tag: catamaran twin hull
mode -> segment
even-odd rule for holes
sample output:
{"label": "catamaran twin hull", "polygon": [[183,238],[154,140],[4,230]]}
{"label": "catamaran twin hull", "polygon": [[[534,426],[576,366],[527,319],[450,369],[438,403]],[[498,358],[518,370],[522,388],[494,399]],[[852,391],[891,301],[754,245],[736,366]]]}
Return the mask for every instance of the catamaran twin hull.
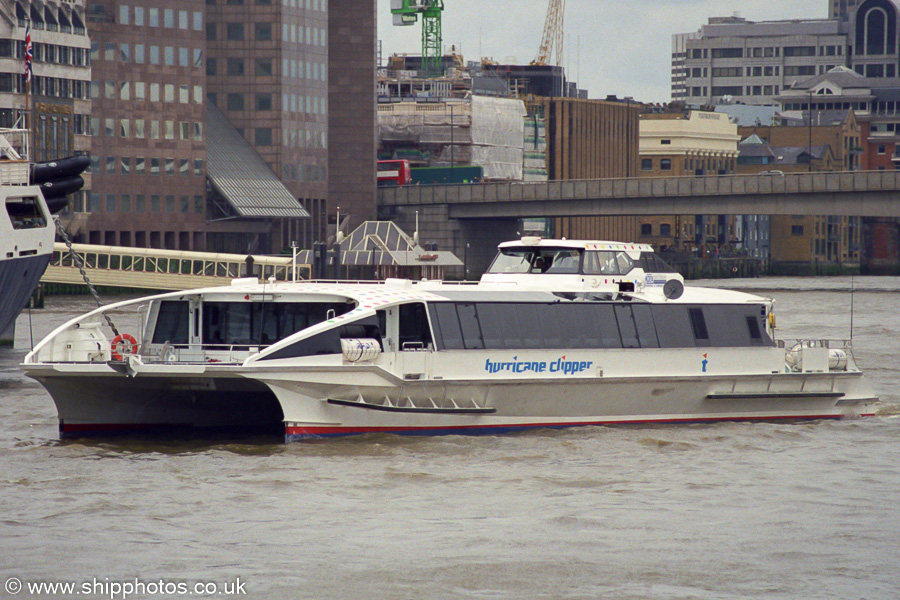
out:
{"label": "catamaran twin hull", "polygon": [[[510,357],[478,358],[461,355],[417,352],[395,357],[395,363],[404,362],[399,371],[388,365],[323,364],[315,366],[257,366],[252,373],[240,366],[137,365],[137,373],[125,373],[125,362],[113,368],[103,363],[75,375],[63,364],[30,371],[52,394],[58,410],[62,436],[197,429],[282,432],[290,440],[379,432],[426,435],[496,433],[534,428],[636,423],[819,419],[873,414],[876,399],[859,371],[716,374],[713,369],[736,366],[743,358],[734,351],[644,351],[638,361],[631,351],[622,350],[597,353],[517,353]],[[754,349],[777,370],[784,354],[776,349]],[[410,362],[431,369],[432,376],[410,372]],[[482,367],[480,377],[462,377],[456,373]],[[629,370],[650,372],[654,375],[625,374]]]}
{"label": "catamaran twin hull", "polygon": [[[520,242],[503,244],[492,268],[477,286],[391,280],[381,283],[263,283],[239,279],[227,287],[169,293],[100,308],[60,326],[28,354],[22,368],[46,387],[57,405],[62,435],[179,428],[273,430],[295,439],[379,432],[410,434],[487,433],[534,428],[624,423],[835,418],[873,414],[877,400],[857,367],[848,341],[776,341],[773,300],[733,291],[684,287],[682,280],[645,245],[523,238]],[[134,331],[123,334],[106,318],[120,310],[141,317]]]}

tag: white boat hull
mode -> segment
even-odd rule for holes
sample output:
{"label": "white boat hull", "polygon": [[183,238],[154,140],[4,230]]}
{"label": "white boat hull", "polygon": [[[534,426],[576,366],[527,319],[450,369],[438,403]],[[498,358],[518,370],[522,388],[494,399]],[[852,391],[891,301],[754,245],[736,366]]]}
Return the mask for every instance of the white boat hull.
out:
{"label": "white boat hull", "polygon": [[206,430],[283,431],[287,440],[332,437],[374,432],[423,435],[498,433],[525,429],[617,424],[822,419],[872,415],[877,399],[859,372],[787,373],[730,376],[610,377],[445,381],[406,381],[377,366],[269,368],[240,373],[242,367],[147,367],[134,377],[125,375],[104,364],[72,372],[64,365],[30,367],[28,372],[48,390],[57,406],[61,435],[67,437],[125,433]]}
{"label": "white boat hull", "polygon": [[497,433],[530,428],[672,422],[704,422],[734,420],[785,420],[839,418],[874,414],[875,397],[858,373],[829,374],[823,373],[733,377],[621,378],[508,382],[504,383],[458,382],[451,384],[408,382],[395,386],[353,386],[352,393],[328,394],[326,388],[295,379],[262,378],[277,396],[284,413],[286,439],[291,440],[378,432],[423,435]]}

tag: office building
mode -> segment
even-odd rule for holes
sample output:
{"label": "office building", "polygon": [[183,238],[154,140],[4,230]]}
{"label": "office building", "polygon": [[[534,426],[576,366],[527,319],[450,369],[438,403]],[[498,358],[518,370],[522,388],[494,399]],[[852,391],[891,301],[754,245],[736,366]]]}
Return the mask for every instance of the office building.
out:
{"label": "office building", "polygon": [[[89,54],[90,44],[85,25],[85,5],[83,0],[68,1],[50,0],[43,2],[24,0],[0,0],[0,128],[29,127],[32,131],[32,160],[45,161],[90,151],[90,139],[87,131],[91,110],[90,92],[91,72]],[[33,52],[32,70],[33,76],[27,97],[24,75],[26,27],[30,27]]]}
{"label": "office building", "polygon": [[745,103],[750,104],[773,104],[775,96],[795,82],[826,71],[833,67],[848,64],[846,25],[836,20],[812,19],[806,20],[753,22],[737,16],[712,19],[697,32],[673,35],[672,76],[672,99],[695,104]]}
{"label": "office building", "polygon": [[900,76],[900,46],[898,40],[898,3],[894,0],[868,0],[864,2],[832,0],[829,19],[805,19],[753,22],[737,16],[712,18],[696,32],[673,35],[672,68],[672,99],[695,103],[727,104],[731,103],[774,104],[778,95],[798,82],[826,72],[836,67],[845,66],[865,77],[892,79]]}

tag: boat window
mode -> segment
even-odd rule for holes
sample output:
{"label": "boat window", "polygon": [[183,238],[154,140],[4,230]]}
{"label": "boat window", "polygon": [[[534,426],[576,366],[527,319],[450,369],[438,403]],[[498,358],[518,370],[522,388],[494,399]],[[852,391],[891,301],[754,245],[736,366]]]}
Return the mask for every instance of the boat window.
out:
{"label": "boat window", "polygon": [[693,335],[695,339],[701,345],[708,345],[709,336],[702,308],[689,308],[688,312]]}
{"label": "boat window", "polygon": [[375,315],[342,326],[338,329],[339,339],[372,339],[377,341],[383,351],[382,332],[379,316]]}
{"label": "boat window", "polygon": [[585,312],[578,303],[561,303],[554,309],[560,324],[560,331],[570,332],[576,323],[580,335],[574,336],[564,342],[574,349],[581,348],[598,348],[603,347],[602,340],[602,334],[599,322],[596,318],[584,318]]}
{"label": "boat window", "polygon": [[[679,348],[703,346],[736,347],[774,344],[759,322],[759,305],[705,305],[701,307],[672,304],[658,305],[630,302],[592,302],[579,301],[548,303],[437,303],[429,305],[435,332],[436,346],[441,350],[486,349],[647,348]],[[758,338],[754,337],[750,318],[755,319]],[[748,327],[734,327],[735,323],[746,321]]]}
{"label": "boat window", "polygon": [[545,272],[555,274],[575,274],[579,273],[581,252],[576,249],[568,249],[566,250],[560,250],[556,252],[550,257],[544,257],[553,259]]}
{"label": "boat window", "polygon": [[597,322],[600,328],[602,343],[600,347],[607,348],[623,348],[622,341],[614,311],[614,304],[597,304],[595,309]]}
{"label": "boat window", "polygon": [[268,345],[315,324],[325,321],[330,310],[336,315],[344,314],[353,308],[352,304],[342,303],[231,302],[205,302],[203,308],[203,325],[202,340],[204,345]]}
{"label": "boat window", "polygon": [[[522,347],[519,345],[508,345],[504,337],[504,327],[516,323],[515,319],[508,320],[505,318],[506,312],[502,310],[502,304],[486,303],[481,303],[478,307],[479,320],[484,341],[485,348],[492,348],[501,349]],[[517,326],[513,331],[508,333],[514,340],[518,339],[518,343],[521,344],[521,335]]]}
{"label": "boat window", "polygon": [[745,318],[751,339],[756,340],[761,340],[762,336],[759,321],[757,316],[753,315],[750,315]]}
{"label": "boat window", "polygon": [[173,301],[165,300],[160,303],[151,344],[162,344],[167,343],[175,345],[188,345],[189,327],[189,301]]}
{"label": "boat window", "polygon": [[640,344],[638,340],[637,328],[634,319],[631,305],[620,304],[615,306],[615,313],[622,341],[623,348],[639,348]]}
{"label": "boat window", "polygon": [[703,308],[709,332],[710,345],[720,347],[742,347],[754,345],[762,345],[761,339],[762,331],[758,330],[759,338],[754,341],[749,326],[739,326],[741,322],[747,323],[749,318],[758,319],[759,307],[751,305],[747,306],[711,305]]}
{"label": "boat window", "polygon": [[340,336],[338,328],[333,328],[328,330],[304,339],[300,340],[265,357],[265,360],[309,356],[336,354],[341,354],[342,350],[340,340]]}
{"label": "boat window", "polygon": [[454,304],[441,302],[430,305],[434,312],[435,333],[441,340],[441,349],[452,350],[463,349],[463,340],[456,309]]}
{"label": "boat window", "polygon": [[584,273],[591,275],[615,275],[619,274],[619,266],[616,260],[616,253],[611,251],[589,251],[585,253],[584,268]]}
{"label": "boat window", "polygon": [[[266,356],[261,360],[268,360],[309,356],[342,354],[341,339],[357,339],[364,338],[377,340],[380,346],[382,345],[380,324],[380,319],[378,315],[366,317],[339,327],[335,327],[293,343]],[[333,307],[336,305],[327,305]]]}
{"label": "boat window", "polygon": [[664,261],[654,252],[642,252],[640,258],[640,263],[643,269],[647,273],[677,273],[677,270],[673,268]]}
{"label": "boat window", "polygon": [[[420,349],[432,347],[432,338],[427,316],[427,312],[423,303],[400,304],[399,311],[399,344],[401,349]],[[379,312],[384,314],[384,310]]]}
{"label": "boat window", "polygon": [[7,198],[6,203],[6,210],[14,229],[30,229],[46,227],[47,222],[43,214],[38,199],[33,197],[22,197],[20,198]]}
{"label": "boat window", "polygon": [[[621,348],[622,344],[613,304],[587,303],[446,303],[430,304],[438,348],[443,350],[478,349],[555,349],[578,348]],[[637,335],[632,316],[631,321],[632,343],[637,343]]]}
{"label": "boat window", "polygon": [[668,304],[666,305],[654,305],[650,308],[654,316],[654,323],[660,346],[666,348],[696,347],[691,322],[688,316],[687,307]]}
{"label": "boat window", "polygon": [[629,257],[627,253],[623,252],[618,252],[616,257],[616,261],[618,266],[619,274],[624,275],[630,272],[634,268],[634,264],[633,260]]}
{"label": "boat window", "polygon": [[526,273],[576,274],[580,272],[582,250],[570,248],[530,247],[517,247],[515,248],[505,248],[500,251],[487,271],[489,273],[505,273],[509,274]]}
{"label": "boat window", "polygon": [[516,247],[518,248],[507,248],[501,249],[488,269],[487,273],[527,273],[531,269],[535,254],[536,248]]}
{"label": "boat window", "polygon": [[659,344],[654,321],[650,305],[636,304],[632,304],[631,307],[639,341],[642,348],[658,348]]}
{"label": "boat window", "polygon": [[471,303],[458,303],[456,307],[463,338],[464,349],[481,349],[485,348],[477,313],[475,305]]}
{"label": "boat window", "polygon": [[518,305],[514,304],[509,306],[510,310],[517,314],[517,318],[521,325],[523,348],[530,349],[540,349],[544,347],[543,334],[540,322],[542,309],[547,305],[524,304]]}
{"label": "boat window", "polygon": [[561,315],[556,306],[552,305],[547,305],[545,310],[538,309],[538,319],[536,323],[540,325],[541,335],[543,343],[541,347],[548,349],[563,349],[569,347],[569,337],[579,337],[569,335],[574,324],[564,322],[560,319]]}

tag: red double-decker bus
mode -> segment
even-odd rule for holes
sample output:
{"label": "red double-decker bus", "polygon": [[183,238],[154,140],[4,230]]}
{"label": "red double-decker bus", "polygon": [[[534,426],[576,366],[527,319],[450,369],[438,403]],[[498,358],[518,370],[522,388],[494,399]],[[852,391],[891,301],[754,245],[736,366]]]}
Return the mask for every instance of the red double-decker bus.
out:
{"label": "red double-decker bus", "polygon": [[411,170],[409,160],[384,160],[377,162],[377,184],[379,187],[408,185],[411,180]]}

